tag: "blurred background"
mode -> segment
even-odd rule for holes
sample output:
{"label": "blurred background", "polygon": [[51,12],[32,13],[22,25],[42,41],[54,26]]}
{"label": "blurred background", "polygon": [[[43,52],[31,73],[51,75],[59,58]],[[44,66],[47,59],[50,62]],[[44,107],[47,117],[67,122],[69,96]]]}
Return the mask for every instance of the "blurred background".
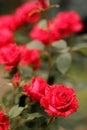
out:
{"label": "blurred background", "polygon": [[[57,126],[59,125],[59,130],[87,130],[87,47],[85,50],[83,47],[78,54],[75,54],[72,65],[70,68],[69,72],[67,72],[67,76],[62,76],[62,78],[60,80],[66,84],[73,86],[76,92],[78,97],[79,103],[80,108],[79,108],[78,112],[69,117],[65,119],[59,118],[59,123],[57,122]],[[57,4],[57,2],[60,6],[60,8],[56,9],[52,9],[50,14],[49,16],[50,18],[56,15],[56,13],[60,12],[61,11],[73,11],[71,10],[77,11],[80,16],[81,16],[84,26],[84,30],[80,33],[77,34],[76,37],[75,41],[82,43],[87,43],[87,0],[51,0],[51,4]],[[30,0],[0,0],[0,15],[14,13],[15,9],[23,3]],[[7,74],[8,73],[4,73],[2,68],[4,67],[0,66],[0,84],[1,90],[0,99],[2,96],[4,92],[5,93],[8,89],[12,89],[11,88],[8,84],[9,82],[8,80],[4,78]],[[21,41],[25,42],[29,41],[28,40],[25,34],[26,34],[25,30],[20,30],[18,34],[17,32],[16,41],[19,41],[17,42],[21,43]],[[3,92],[2,91],[3,89]]]}

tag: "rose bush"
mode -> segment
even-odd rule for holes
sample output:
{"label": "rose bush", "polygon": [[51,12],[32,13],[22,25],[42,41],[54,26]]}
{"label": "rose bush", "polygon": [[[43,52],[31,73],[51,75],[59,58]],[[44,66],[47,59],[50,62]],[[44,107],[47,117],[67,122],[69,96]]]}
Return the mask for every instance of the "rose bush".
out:
{"label": "rose bush", "polygon": [[[50,1],[44,0],[36,0],[34,1],[30,1],[25,3],[18,7],[12,14],[0,16],[0,65],[5,65],[5,70],[8,75],[9,84],[7,84],[11,86],[11,90],[3,97],[0,105],[0,109],[3,109],[6,113],[6,115],[0,110],[0,130],[36,130],[40,129],[41,130],[45,129],[53,130],[53,128],[57,130],[59,123],[57,119],[58,116],[66,117],[77,111],[78,107],[79,107],[77,98],[73,87],[67,87],[68,85],[63,84],[72,84],[75,89],[76,84],[73,83],[69,76],[68,72],[72,69],[71,64],[77,65],[79,54],[84,52],[83,49],[87,47],[87,44],[74,43],[73,46],[71,40],[73,37],[73,41],[77,41],[75,34],[72,38],[72,34],[79,32],[84,28],[81,19],[78,14],[74,11],[60,12],[54,17],[48,19],[47,14],[50,10],[54,8],[59,7],[59,5],[50,5]],[[56,123],[53,119],[56,115]],[[28,35],[23,37],[23,33],[25,35]],[[52,121],[55,123],[51,125]],[[22,33],[20,33],[22,29]],[[86,53],[83,54],[86,55]],[[26,29],[26,33],[25,32]],[[23,38],[23,42],[22,39]],[[51,128],[52,125],[52,129]]]}

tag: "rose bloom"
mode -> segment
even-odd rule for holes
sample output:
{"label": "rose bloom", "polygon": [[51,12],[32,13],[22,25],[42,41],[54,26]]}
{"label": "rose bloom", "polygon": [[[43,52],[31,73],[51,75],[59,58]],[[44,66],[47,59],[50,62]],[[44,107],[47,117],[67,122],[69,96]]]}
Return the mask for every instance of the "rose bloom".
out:
{"label": "rose bloom", "polygon": [[72,33],[79,32],[83,29],[83,25],[80,17],[76,12],[72,11],[70,12],[62,12],[58,13],[58,14],[54,20],[55,24],[56,27],[58,31],[61,35],[62,37],[66,37],[72,34]]}
{"label": "rose bloom", "polygon": [[37,40],[42,42],[42,44],[46,45],[44,46],[52,44],[53,41],[60,40],[61,38],[60,34],[58,32],[55,27],[54,23],[50,22],[48,24],[48,28],[46,27],[42,28],[37,25],[34,26],[32,30],[29,34],[30,36],[33,40]]}
{"label": "rose bloom", "polygon": [[21,56],[20,65],[26,66],[27,65],[32,65],[33,70],[37,70],[39,68],[40,64],[40,51],[36,49],[28,49],[27,46],[21,46],[19,47],[20,49]]}
{"label": "rose bloom", "polygon": [[33,77],[30,85],[25,84],[24,86],[24,90],[27,96],[30,96],[32,100],[39,101],[40,101],[41,97],[43,97],[43,96],[45,93],[45,87],[48,86],[49,86],[45,80],[43,78],[39,77]]}
{"label": "rose bloom", "polygon": [[19,23],[18,19],[19,21],[19,19],[14,16],[16,15],[12,14],[10,15],[4,15],[0,17],[0,28],[7,28],[12,31],[16,30],[18,28],[16,27],[20,25],[18,25]]}
{"label": "rose bloom", "polygon": [[9,44],[5,46],[0,49],[0,64],[2,64],[6,65],[5,69],[8,70],[17,66],[20,60],[20,52],[18,46],[15,44]]}
{"label": "rose bloom", "polygon": [[41,28],[37,25],[36,24],[30,33],[30,36],[33,40],[37,40],[42,42],[44,45],[48,45],[49,43],[49,33],[47,29]]}
{"label": "rose bloom", "polygon": [[38,5],[39,3],[40,8],[45,9],[47,9],[49,6],[48,2],[46,1],[48,0],[38,0]]}
{"label": "rose bloom", "polygon": [[14,39],[12,31],[8,30],[10,29],[4,28],[2,29],[0,29],[0,48],[10,43],[14,42]]}
{"label": "rose bloom", "polygon": [[10,124],[9,125],[9,120],[7,116],[4,114],[2,110],[0,110],[0,130],[8,130],[8,128]]}
{"label": "rose bloom", "polygon": [[21,79],[20,74],[18,71],[16,74],[14,74],[11,81],[14,87],[18,87],[20,84]]}
{"label": "rose bloom", "polygon": [[32,23],[38,21],[40,17],[40,13],[38,11],[39,7],[38,9],[38,4],[35,2],[28,2],[22,5],[16,9],[16,14],[20,19],[22,24],[23,23],[27,22]]}
{"label": "rose bloom", "polygon": [[78,105],[77,98],[76,100],[76,95],[73,89],[69,87],[67,87],[63,85],[52,85],[54,86],[46,87],[45,90],[45,96],[42,97],[40,101],[40,104],[44,107],[46,112],[51,116],[61,116],[65,117],[77,111]]}

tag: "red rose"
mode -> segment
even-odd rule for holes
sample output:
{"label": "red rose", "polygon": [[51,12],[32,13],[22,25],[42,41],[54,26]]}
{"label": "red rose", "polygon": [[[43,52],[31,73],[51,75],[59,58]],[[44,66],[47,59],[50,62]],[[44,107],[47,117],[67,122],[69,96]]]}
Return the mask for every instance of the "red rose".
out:
{"label": "red rose", "polygon": [[40,101],[41,98],[41,96],[42,98],[45,93],[45,87],[49,86],[45,80],[40,77],[35,77],[37,78],[32,78],[31,84],[29,85],[24,85],[24,90],[28,96],[30,96],[32,100],[39,101]]}
{"label": "red rose", "polygon": [[63,37],[65,37],[71,35],[73,33],[81,31],[83,29],[83,25],[81,19],[77,13],[73,11],[69,12],[62,12],[58,13],[58,14],[54,20],[55,24],[56,27],[58,31],[61,35]]}
{"label": "red rose", "polygon": [[29,49],[25,46],[20,46],[21,58],[20,64],[24,66],[25,65],[32,65],[33,70],[35,70],[39,68],[40,64],[40,51],[36,49]]}
{"label": "red rose", "polygon": [[0,130],[8,130],[8,128],[10,124],[9,125],[9,120],[7,116],[4,114],[2,110],[0,110]]}
{"label": "red rose", "polygon": [[38,2],[39,6],[43,9],[47,9],[49,6],[48,2],[46,1],[48,0],[38,0]]}
{"label": "red rose", "polygon": [[3,28],[1,29],[6,28],[7,28],[12,31],[15,30],[16,30],[16,29],[18,25],[16,24],[20,24],[17,22],[19,22],[17,18],[16,19],[14,14],[11,15],[4,15],[0,17],[0,28]]}
{"label": "red rose", "polygon": [[5,69],[8,70],[17,66],[20,60],[20,52],[18,46],[15,44],[9,44],[5,46],[0,49],[0,64],[2,64],[6,65]]}
{"label": "red rose", "polygon": [[42,42],[42,43],[46,45],[49,44],[49,33],[47,29],[43,28],[41,28],[37,25],[36,24],[30,33],[30,37],[34,40],[38,40]]}
{"label": "red rose", "polygon": [[56,27],[56,25],[54,21],[55,20],[50,20],[48,23],[48,31],[50,31],[49,34],[49,39],[50,43],[54,42],[55,41],[60,40],[62,36],[61,35],[58,31]]}
{"label": "red rose", "polygon": [[21,20],[21,23],[30,22],[30,23],[35,22],[38,20],[39,20],[40,16],[40,13],[38,11],[39,7],[38,9],[38,4],[35,2],[28,2],[24,4],[18,8],[17,7],[16,14]]}
{"label": "red rose", "polygon": [[58,85],[60,86],[56,85],[54,85],[50,87],[46,87],[45,90],[45,96],[42,97],[40,101],[40,104],[44,107],[46,112],[51,116],[63,116],[65,117],[77,111],[78,105],[75,93],[73,89],[68,87],[66,87],[63,85]]}
{"label": "red rose", "polygon": [[8,44],[14,42],[14,39],[13,34],[9,29],[5,28],[1,29],[0,30],[0,47],[4,47],[3,46]]}
{"label": "red rose", "polygon": [[16,74],[15,73],[12,79],[12,83],[14,87],[18,87],[20,83],[21,79],[20,74],[18,71]]}
{"label": "red rose", "polygon": [[54,23],[50,22],[48,23],[48,27],[46,27],[42,28],[37,25],[36,24],[32,30],[29,35],[30,35],[30,36],[33,40],[37,40],[41,41],[44,45],[48,45],[52,44],[52,42],[60,39],[61,37],[57,30],[56,29]]}

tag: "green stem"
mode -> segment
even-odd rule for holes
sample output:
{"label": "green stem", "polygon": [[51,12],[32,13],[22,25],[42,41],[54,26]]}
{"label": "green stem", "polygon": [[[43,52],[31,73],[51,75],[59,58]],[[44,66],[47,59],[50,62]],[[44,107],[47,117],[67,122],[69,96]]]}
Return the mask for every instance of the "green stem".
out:
{"label": "green stem", "polygon": [[53,116],[51,117],[50,117],[48,121],[46,130],[49,130],[49,127],[51,123],[55,120],[55,117]]}

